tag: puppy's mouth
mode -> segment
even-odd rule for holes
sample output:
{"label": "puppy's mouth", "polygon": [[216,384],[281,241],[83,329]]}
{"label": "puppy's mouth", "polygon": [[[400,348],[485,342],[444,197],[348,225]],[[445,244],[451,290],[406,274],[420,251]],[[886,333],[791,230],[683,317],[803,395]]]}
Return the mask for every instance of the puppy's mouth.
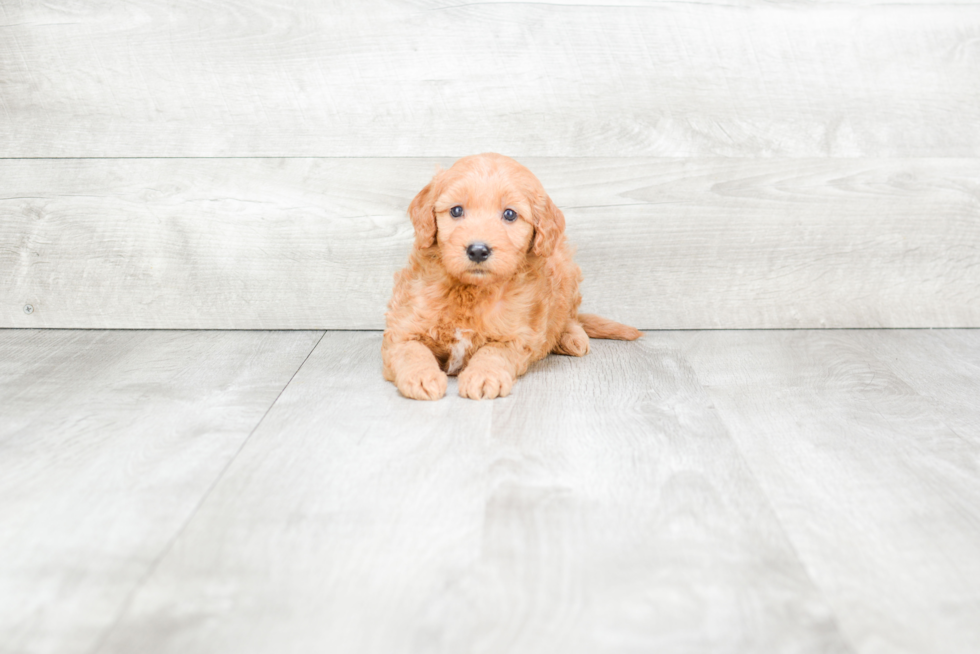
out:
{"label": "puppy's mouth", "polygon": [[491,271],[482,267],[474,267],[476,266],[467,268],[463,271],[462,277],[465,281],[467,279],[475,283],[478,279],[482,283],[487,280],[493,278]]}

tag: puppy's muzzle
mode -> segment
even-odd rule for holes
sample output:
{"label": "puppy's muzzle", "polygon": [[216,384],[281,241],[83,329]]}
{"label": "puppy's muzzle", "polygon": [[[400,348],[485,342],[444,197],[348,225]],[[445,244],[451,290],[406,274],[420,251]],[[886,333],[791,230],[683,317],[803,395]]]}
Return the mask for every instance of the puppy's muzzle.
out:
{"label": "puppy's muzzle", "polygon": [[472,261],[477,263],[481,263],[489,258],[491,253],[491,249],[487,244],[480,242],[469,244],[466,250],[467,257]]}

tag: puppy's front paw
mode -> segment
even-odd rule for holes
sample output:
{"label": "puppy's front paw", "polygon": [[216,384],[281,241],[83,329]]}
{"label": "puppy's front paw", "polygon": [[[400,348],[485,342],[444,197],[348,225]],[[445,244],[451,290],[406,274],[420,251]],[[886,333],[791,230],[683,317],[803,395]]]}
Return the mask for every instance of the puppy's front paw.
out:
{"label": "puppy's front paw", "polygon": [[509,373],[500,370],[477,368],[467,368],[458,376],[459,395],[471,399],[492,399],[498,397],[504,397],[508,395],[514,383],[514,379]]}
{"label": "puppy's front paw", "polygon": [[414,370],[407,374],[400,376],[397,385],[398,390],[406,397],[418,400],[438,400],[444,396],[447,388],[447,375],[439,369],[426,368],[419,370]]}

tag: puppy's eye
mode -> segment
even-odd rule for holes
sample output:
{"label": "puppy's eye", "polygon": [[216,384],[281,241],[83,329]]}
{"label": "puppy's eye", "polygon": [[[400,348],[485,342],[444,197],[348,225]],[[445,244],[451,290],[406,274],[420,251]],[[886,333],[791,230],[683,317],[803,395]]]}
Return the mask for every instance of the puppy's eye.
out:
{"label": "puppy's eye", "polygon": [[450,209],[450,215],[454,218],[460,218],[463,214],[463,207],[458,205],[454,206]]}
{"label": "puppy's eye", "polygon": [[518,214],[513,210],[508,208],[504,211],[502,216],[505,221],[510,222],[514,222],[518,218]]}

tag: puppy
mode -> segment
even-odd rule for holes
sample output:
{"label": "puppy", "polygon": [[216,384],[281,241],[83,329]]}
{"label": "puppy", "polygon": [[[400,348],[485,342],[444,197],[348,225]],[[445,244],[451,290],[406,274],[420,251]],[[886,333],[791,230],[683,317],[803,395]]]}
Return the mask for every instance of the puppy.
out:
{"label": "puppy", "polygon": [[515,381],[534,362],[552,352],[583,357],[589,350],[589,337],[632,340],[642,336],[638,330],[597,316],[577,313],[581,300],[578,286],[582,276],[564,236],[565,220],[536,177],[525,167],[505,156],[489,153],[462,158],[450,168],[437,173],[412,201],[408,210],[416,234],[408,266],[396,275],[382,345],[384,377],[408,398],[434,400],[445,396],[448,375],[458,375],[459,395],[476,400],[508,395]]}

